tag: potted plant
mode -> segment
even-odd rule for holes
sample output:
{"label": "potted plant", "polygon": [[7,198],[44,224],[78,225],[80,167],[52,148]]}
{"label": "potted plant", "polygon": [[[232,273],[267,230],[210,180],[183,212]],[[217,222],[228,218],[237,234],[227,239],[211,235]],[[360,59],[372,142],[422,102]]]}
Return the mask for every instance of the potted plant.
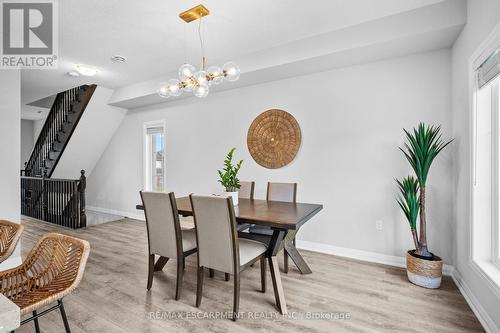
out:
{"label": "potted plant", "polygon": [[[409,223],[415,246],[415,250],[408,251],[406,257],[407,271],[408,279],[413,283],[420,286],[428,288],[439,288],[441,282],[443,261],[439,256],[435,255],[428,250],[426,229],[427,225],[426,214],[426,193],[427,177],[431,166],[435,158],[452,140],[445,142],[441,139],[441,126],[431,126],[421,123],[411,132],[404,129],[407,141],[404,145],[404,148],[400,148],[414,171],[416,178],[412,176],[408,176],[401,181],[396,180],[400,191],[400,195],[397,200]],[[420,216],[420,227],[417,233],[417,215]]]}
{"label": "potted plant", "polygon": [[234,152],[237,148],[232,148],[228,153],[224,162],[224,167],[222,170],[218,170],[219,176],[220,177],[219,181],[224,188],[226,193],[232,197],[233,203],[234,205],[238,205],[238,191],[240,187],[239,179],[237,177],[239,171],[244,160],[240,160],[235,166],[232,162]]}

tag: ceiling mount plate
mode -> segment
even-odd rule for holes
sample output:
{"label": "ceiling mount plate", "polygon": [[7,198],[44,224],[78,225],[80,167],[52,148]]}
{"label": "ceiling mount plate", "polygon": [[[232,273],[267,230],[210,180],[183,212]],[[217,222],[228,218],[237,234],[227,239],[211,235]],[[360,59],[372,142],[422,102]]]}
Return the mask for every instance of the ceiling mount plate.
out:
{"label": "ceiling mount plate", "polygon": [[187,23],[191,22],[205,16],[209,15],[210,12],[207,8],[200,4],[200,5],[194,7],[179,14],[179,17]]}

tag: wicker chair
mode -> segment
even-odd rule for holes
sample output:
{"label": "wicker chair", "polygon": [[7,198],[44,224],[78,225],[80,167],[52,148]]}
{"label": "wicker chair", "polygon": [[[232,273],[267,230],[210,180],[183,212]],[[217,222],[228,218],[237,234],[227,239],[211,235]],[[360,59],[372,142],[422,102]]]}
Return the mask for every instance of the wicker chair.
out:
{"label": "wicker chair", "polygon": [[22,225],[8,221],[0,220],[0,264],[4,261],[11,255],[15,248],[19,240],[24,228]]}
{"label": "wicker chair", "polygon": [[[69,326],[62,301],[63,297],[71,293],[81,281],[90,249],[89,242],[76,238],[55,233],[51,233],[43,236],[33,248],[20,266],[0,273],[0,292],[20,307],[22,316],[32,313],[32,317],[22,320],[21,325],[34,321],[36,332],[40,332],[38,318],[56,309],[60,310],[66,332],[70,332]],[[57,301],[57,304],[39,313],[38,310]]]}

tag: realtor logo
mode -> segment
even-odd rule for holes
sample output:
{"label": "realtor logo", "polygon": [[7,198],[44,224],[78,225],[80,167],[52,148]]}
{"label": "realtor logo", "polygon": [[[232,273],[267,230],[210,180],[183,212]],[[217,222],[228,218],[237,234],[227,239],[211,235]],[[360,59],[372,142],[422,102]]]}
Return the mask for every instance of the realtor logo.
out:
{"label": "realtor logo", "polygon": [[43,68],[57,68],[57,3],[53,0],[0,0],[1,22],[1,51],[0,68],[21,68],[25,69],[34,68],[38,69]]}

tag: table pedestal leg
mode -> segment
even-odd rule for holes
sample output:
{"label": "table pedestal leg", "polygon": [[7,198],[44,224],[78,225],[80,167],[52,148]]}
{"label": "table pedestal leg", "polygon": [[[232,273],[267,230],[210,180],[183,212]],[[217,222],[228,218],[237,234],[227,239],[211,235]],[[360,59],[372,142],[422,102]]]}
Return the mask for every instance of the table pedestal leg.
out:
{"label": "table pedestal leg", "polygon": [[[289,231],[286,236],[283,242],[283,246],[285,255],[285,257],[289,256],[293,261],[301,273],[302,274],[309,274],[313,273],[301,255],[298,251],[295,245],[295,238],[297,231],[295,230],[293,231]],[[289,272],[288,271],[288,265],[285,265],[285,273]],[[285,264],[287,261],[285,259]]]}
{"label": "table pedestal leg", "polygon": [[284,248],[286,250],[287,254],[293,261],[301,273],[302,274],[311,274],[312,272],[311,270],[301,255],[293,244],[293,242],[291,242],[285,241]]}
{"label": "table pedestal leg", "polygon": [[276,256],[272,256],[268,258],[271,275],[273,286],[275,296],[276,304],[282,315],[287,315],[287,309],[282,282],[279,269],[277,257]]}
{"label": "table pedestal leg", "polygon": [[278,261],[276,256],[283,244],[282,243],[286,235],[287,231],[278,229],[273,229],[273,234],[269,243],[268,248],[267,256],[270,268],[271,275],[273,286],[276,304],[281,314],[285,315],[288,313],[287,310],[284,292],[281,278],[279,270]]}

